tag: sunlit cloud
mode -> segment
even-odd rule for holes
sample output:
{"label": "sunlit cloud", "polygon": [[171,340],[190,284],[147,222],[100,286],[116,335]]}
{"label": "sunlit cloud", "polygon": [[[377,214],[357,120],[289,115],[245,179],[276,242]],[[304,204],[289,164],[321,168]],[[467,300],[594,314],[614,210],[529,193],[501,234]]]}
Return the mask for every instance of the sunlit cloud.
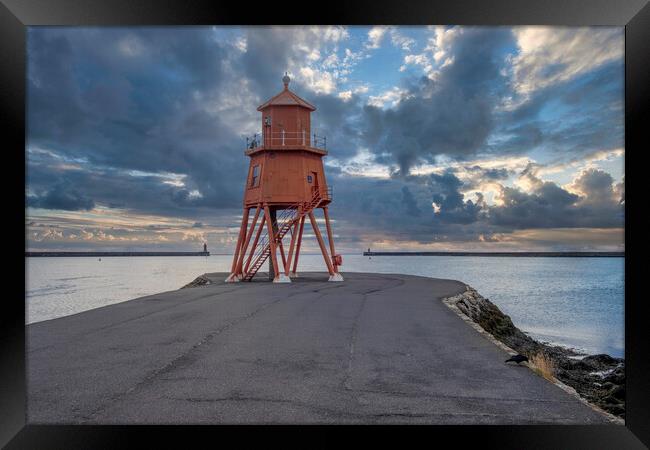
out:
{"label": "sunlit cloud", "polygon": [[555,28],[536,26],[527,27],[515,27],[513,31],[516,37],[519,52],[512,60],[514,79],[513,84],[515,89],[518,93],[526,95],[535,90],[542,89],[552,84],[568,80],[591,70],[609,61],[622,59],[624,50],[619,29],[607,28],[585,27],[577,30],[573,28]]}

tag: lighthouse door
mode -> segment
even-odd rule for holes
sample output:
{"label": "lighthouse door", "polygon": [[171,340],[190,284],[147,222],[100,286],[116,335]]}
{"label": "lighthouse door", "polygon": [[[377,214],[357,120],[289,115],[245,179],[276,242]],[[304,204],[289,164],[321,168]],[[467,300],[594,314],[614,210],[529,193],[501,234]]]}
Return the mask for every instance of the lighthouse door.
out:
{"label": "lighthouse door", "polygon": [[310,185],[311,189],[311,194],[313,195],[317,190],[318,192],[319,188],[317,172],[310,171],[308,175],[308,181]]}

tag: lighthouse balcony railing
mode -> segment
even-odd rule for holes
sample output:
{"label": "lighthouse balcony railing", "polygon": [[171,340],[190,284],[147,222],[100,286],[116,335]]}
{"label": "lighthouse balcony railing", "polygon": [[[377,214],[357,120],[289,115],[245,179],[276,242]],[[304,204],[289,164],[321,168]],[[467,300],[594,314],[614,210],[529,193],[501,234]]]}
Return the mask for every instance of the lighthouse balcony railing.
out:
{"label": "lighthouse balcony railing", "polygon": [[315,133],[311,135],[304,130],[295,132],[282,131],[274,132],[269,131],[262,133],[256,133],[251,136],[246,136],[246,150],[253,150],[262,147],[279,147],[301,145],[326,150],[327,146],[327,141],[325,136],[318,135]]}
{"label": "lighthouse balcony railing", "polygon": [[328,186],[325,193],[324,198],[324,200],[332,201],[333,197],[333,190],[332,186]]}
{"label": "lighthouse balcony railing", "polygon": [[327,186],[325,190],[322,189],[316,186],[312,188],[312,192],[314,195],[318,195],[322,200],[328,201],[332,201],[333,197],[333,191],[332,186]]}

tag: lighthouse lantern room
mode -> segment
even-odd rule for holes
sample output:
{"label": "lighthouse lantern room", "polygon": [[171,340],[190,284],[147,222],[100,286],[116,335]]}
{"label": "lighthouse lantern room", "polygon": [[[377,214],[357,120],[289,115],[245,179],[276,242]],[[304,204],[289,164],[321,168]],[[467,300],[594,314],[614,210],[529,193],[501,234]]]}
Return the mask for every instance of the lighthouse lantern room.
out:
{"label": "lighthouse lantern room", "polygon": [[[326,138],[311,133],[311,114],[317,108],[289,89],[290,78],[286,73],[282,79],[285,89],[257,108],[261,113],[262,131],[246,139],[246,155],[251,158],[244,191],[243,215],[231,267],[227,282],[251,281],[266,261],[269,260],[269,277],[275,282],[290,282],[292,277],[297,276],[297,268],[306,220],[312,228],[329,274],[329,281],[344,281],[338,270],[343,258],[336,254],[328,208],[332,200],[332,191],[327,185],[322,158],[327,155]],[[317,222],[315,212],[322,209],[328,246]]]}

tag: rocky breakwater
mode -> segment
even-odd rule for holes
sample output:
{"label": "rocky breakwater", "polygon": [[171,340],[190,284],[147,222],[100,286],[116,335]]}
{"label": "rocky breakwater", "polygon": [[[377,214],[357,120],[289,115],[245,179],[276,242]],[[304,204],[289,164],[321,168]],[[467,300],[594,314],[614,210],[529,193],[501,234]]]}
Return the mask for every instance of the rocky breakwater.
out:
{"label": "rocky breakwater", "polygon": [[183,289],[197,287],[211,284],[211,280],[205,274],[199,276],[191,282],[181,287],[180,289]]}
{"label": "rocky breakwater", "polygon": [[509,316],[505,314],[495,305],[468,285],[467,290],[462,294],[444,299],[445,303],[458,313],[467,317],[495,339],[516,352],[525,355],[533,362],[528,366],[541,373],[533,361],[546,361],[546,366],[543,375],[550,379],[573,388],[577,394],[591,404],[619,418],[624,419],[625,411],[625,366],[624,359],[612,357],[606,354],[586,355],[574,350],[537,341],[516,327]]}

